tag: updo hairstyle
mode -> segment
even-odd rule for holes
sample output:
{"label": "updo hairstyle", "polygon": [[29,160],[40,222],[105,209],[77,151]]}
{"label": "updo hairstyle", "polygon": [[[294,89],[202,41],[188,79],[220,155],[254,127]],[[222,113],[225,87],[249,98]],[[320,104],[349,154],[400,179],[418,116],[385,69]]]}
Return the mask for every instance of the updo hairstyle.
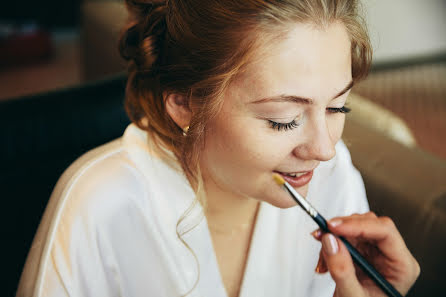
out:
{"label": "updo hairstyle", "polygon": [[[160,152],[171,151],[179,162],[195,191],[199,188],[200,181],[199,154],[203,147],[206,125],[218,112],[222,104],[222,95],[228,86],[249,62],[256,49],[287,32],[296,23],[310,23],[323,28],[336,21],[344,23],[351,40],[352,72],[353,82],[366,76],[370,65],[372,52],[364,21],[358,13],[358,1],[354,0],[164,0],[126,0],[126,5],[129,12],[129,21],[122,33],[119,47],[121,55],[128,61],[128,76],[125,107],[130,119],[140,128],[147,131],[151,140],[160,148]],[[186,96],[193,115],[187,136],[183,135],[182,127],[178,127],[166,112],[163,96],[172,92]]]}

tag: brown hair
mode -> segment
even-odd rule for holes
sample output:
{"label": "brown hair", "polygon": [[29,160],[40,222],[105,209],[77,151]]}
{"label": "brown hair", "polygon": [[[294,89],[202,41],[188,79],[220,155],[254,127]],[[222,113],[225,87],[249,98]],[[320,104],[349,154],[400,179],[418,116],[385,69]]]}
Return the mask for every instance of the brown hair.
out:
{"label": "brown hair", "polygon": [[[120,53],[129,63],[125,106],[130,119],[140,128],[147,131],[161,152],[166,149],[175,155],[196,192],[200,192],[201,178],[199,164],[199,153],[204,143],[204,134],[208,121],[218,112],[222,102],[222,95],[227,87],[249,62],[255,51],[268,41],[277,37],[285,32],[294,23],[311,23],[324,28],[335,21],[343,22],[351,39],[352,69],[353,82],[366,76],[371,62],[372,50],[364,22],[359,13],[358,1],[354,0],[183,0],[126,0],[126,5],[130,15],[129,21],[121,36],[120,45]],[[186,96],[193,115],[188,133],[185,137],[181,128],[176,125],[166,112],[163,97],[164,92],[174,92]],[[206,203],[203,198],[199,198],[202,204]]]}

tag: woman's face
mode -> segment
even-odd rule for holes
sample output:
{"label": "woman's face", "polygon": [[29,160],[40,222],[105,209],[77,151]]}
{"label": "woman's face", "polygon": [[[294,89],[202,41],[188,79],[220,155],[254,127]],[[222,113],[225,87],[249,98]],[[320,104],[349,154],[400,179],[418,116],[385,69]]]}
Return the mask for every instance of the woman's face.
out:
{"label": "woman's face", "polygon": [[300,194],[306,196],[312,172],[321,161],[328,161],[335,156],[335,145],[340,138],[343,130],[345,115],[342,111],[352,84],[350,42],[344,24],[334,23],[324,30],[307,24],[296,24],[285,38],[268,47],[267,54],[261,54],[249,65],[247,69],[227,90],[221,111],[210,124],[205,140],[205,148],[200,160],[205,184],[212,184],[224,193],[261,200],[281,208],[294,207],[295,203],[288,194],[277,186],[272,178],[274,172],[297,176],[286,178]]}

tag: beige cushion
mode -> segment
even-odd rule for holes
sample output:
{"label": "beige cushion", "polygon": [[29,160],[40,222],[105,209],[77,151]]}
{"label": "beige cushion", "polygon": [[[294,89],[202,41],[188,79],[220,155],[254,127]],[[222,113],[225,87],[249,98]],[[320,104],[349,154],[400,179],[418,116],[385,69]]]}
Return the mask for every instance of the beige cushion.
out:
{"label": "beige cushion", "polygon": [[371,209],[381,215],[389,216],[394,220],[408,247],[418,261],[421,267],[421,275],[409,296],[440,296],[438,292],[444,292],[446,288],[444,277],[446,273],[446,258],[443,253],[446,249],[446,161],[431,155],[416,147],[410,148],[397,142],[374,129],[364,121],[357,121],[347,117],[343,138],[350,151],[353,163],[360,172],[364,180],[367,194]]}
{"label": "beige cushion", "polygon": [[416,142],[413,134],[404,121],[394,113],[387,109],[355,93],[350,93],[348,101],[348,106],[352,108],[352,112],[348,114],[348,117],[357,122],[360,122],[374,130],[380,132],[394,140],[408,147],[415,147]]}

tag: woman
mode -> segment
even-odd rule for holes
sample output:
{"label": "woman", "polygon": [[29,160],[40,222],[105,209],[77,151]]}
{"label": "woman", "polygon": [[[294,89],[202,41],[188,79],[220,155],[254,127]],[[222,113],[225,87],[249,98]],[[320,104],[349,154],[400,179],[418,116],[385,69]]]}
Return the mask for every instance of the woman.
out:
{"label": "woman", "polygon": [[40,227],[23,274],[18,295],[53,296],[264,296],[386,296],[353,263],[344,245],[331,235],[313,231],[316,225],[272,179],[272,173],[279,173],[327,217],[331,218],[330,227],[333,233],[347,237],[402,294],[406,294],[419,275],[419,267],[391,220],[369,212],[362,179],[352,164],[347,149],[341,140],[348,94],[355,83],[366,75],[370,62],[371,51],[368,37],[357,13],[357,2],[352,0],[312,1],[228,1],[166,1],[128,0],[127,5],[132,17],[122,36],[120,51],[129,62],[126,107],[132,123],[121,138],[88,153],[69,168],[57,185]]}

